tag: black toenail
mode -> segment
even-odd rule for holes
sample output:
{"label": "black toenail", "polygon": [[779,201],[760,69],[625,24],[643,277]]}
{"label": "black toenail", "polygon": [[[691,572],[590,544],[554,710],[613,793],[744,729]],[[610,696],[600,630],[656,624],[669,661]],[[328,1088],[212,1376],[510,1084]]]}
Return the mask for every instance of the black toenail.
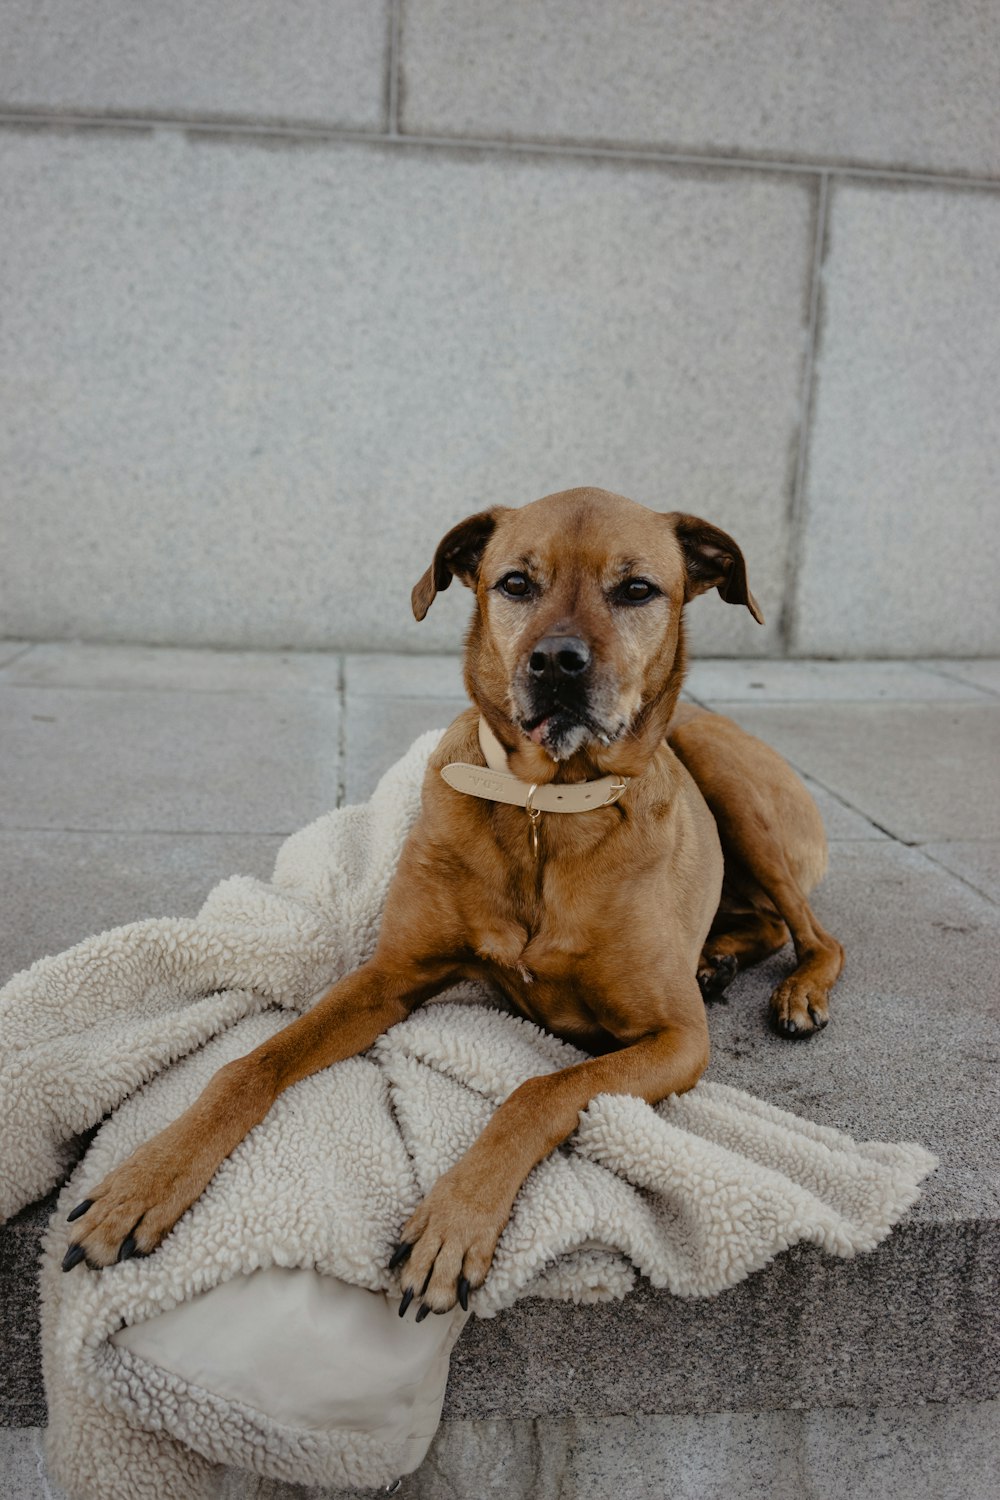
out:
{"label": "black toenail", "polygon": [[463,1311],[468,1311],[468,1302],[470,1289],[470,1285],[467,1279],[463,1275],[458,1282],[457,1293],[459,1302]]}
{"label": "black toenail", "polygon": [[406,1242],[401,1242],[396,1248],[388,1264],[388,1268],[391,1270],[395,1269],[407,1259],[413,1249],[412,1245]]}
{"label": "black toenail", "polygon": [[412,1286],[404,1294],[399,1307],[399,1316],[403,1318],[413,1298],[414,1293]]}
{"label": "black toenail", "polygon": [[136,1254],[138,1248],[134,1236],[130,1234],[123,1242],[119,1250],[117,1257],[117,1262],[122,1262],[130,1258]]}
{"label": "black toenail", "polygon": [[76,1244],[72,1244],[64,1256],[62,1263],[62,1267],[63,1271],[69,1271],[85,1259],[85,1251],[82,1245]]}
{"label": "black toenail", "polygon": [[93,1200],[86,1199],[77,1205],[67,1217],[66,1222],[73,1222],[84,1214],[92,1205]]}
{"label": "black toenail", "polygon": [[432,1309],[428,1304],[422,1304],[416,1315],[415,1321],[418,1323],[428,1316]]}

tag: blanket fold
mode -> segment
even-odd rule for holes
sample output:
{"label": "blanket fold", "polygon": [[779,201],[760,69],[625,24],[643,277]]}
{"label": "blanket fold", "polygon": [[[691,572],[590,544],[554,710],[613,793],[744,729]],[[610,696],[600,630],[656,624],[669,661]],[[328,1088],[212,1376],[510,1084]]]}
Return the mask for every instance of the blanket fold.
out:
{"label": "blanket fold", "polygon": [[[416,1012],[368,1051],[295,1085],[236,1150],[153,1256],[97,1272],[57,1270],[71,1232],[64,1215],[105,1173],[190,1104],[219,1065],[259,1045],[374,949],[386,893],[403,841],[419,810],[420,783],[436,734],[424,735],[383,779],[369,803],[328,814],[284,843],[270,883],[237,876],[218,884],[195,919],[140,922],[96,937],[15,977],[0,994],[0,1214],[7,1216],[61,1180],[70,1139],[105,1120],[63,1193],[46,1241],[42,1275],[44,1368],[50,1404],[50,1460],[59,1482],[82,1500],[219,1496],[227,1463],[297,1483],[348,1487],[384,1483],[420,1461],[438,1419],[449,1350],[464,1320],[398,1323],[428,1342],[406,1348],[423,1374],[393,1396],[392,1419],[342,1401],[314,1410],[307,1395],[283,1403],[266,1378],[283,1326],[300,1316],[305,1331],[366,1327],[373,1351],[390,1328],[381,1312],[395,1293],[387,1263],[400,1226],[429,1187],[470,1145],[500,1102],[523,1080],[578,1061],[577,1049],[488,1004],[485,993],[469,985]],[[808,1241],[842,1257],[875,1247],[914,1200],[935,1159],[915,1145],[864,1144],[722,1085],[706,1082],[653,1108],[633,1097],[601,1095],[582,1113],[575,1137],[531,1172],[472,1311],[491,1317],[526,1294],[590,1301],[624,1296],[638,1271],[679,1296],[710,1296],[739,1281],[793,1243]],[[217,1332],[190,1366],[193,1324],[170,1314],[191,1307]],[[241,1374],[250,1367],[266,1377],[247,1388]]]}

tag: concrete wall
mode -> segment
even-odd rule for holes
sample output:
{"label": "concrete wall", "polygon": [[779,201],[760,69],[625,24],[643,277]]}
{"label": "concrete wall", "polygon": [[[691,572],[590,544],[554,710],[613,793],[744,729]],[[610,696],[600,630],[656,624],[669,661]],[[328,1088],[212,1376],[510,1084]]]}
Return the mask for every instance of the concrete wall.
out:
{"label": "concrete wall", "polygon": [[417,628],[407,598],[440,533],[468,511],[588,482],[708,516],[741,540],[768,623],[763,631],[711,595],[691,608],[696,647],[705,654],[938,655],[1000,651],[1000,439],[1000,6],[969,0],[740,0],[547,0],[254,0],[206,6],[193,0],[5,0],[0,11],[0,634],[193,644],[418,649],[455,647],[469,603],[453,589]]}

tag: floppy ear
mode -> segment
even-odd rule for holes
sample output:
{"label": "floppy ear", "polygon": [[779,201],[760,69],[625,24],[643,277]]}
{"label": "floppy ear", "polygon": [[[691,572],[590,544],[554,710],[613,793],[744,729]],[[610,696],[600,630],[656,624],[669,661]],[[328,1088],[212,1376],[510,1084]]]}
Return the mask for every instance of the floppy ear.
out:
{"label": "floppy ear", "polygon": [[740,548],[730,536],[719,528],[697,517],[680,513],[672,513],[668,516],[684,554],[687,576],[686,601],[714,587],[726,602],[745,605],[758,623],[763,624],[764,618],[747,582],[746,565]]}
{"label": "floppy ear", "polygon": [[418,621],[422,621],[437,593],[448,588],[454,575],[467,586],[475,588],[482,554],[496,526],[499,517],[505,513],[506,507],[494,507],[465,519],[450,530],[438,545],[432,564],[413,588],[411,598],[413,613]]}

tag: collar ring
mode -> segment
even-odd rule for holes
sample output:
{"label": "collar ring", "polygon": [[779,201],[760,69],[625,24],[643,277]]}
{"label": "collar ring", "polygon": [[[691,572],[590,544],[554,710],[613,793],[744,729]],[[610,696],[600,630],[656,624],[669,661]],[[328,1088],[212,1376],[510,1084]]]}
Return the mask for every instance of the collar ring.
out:
{"label": "collar ring", "polygon": [[539,858],[539,837],[538,826],[542,814],[540,809],[533,806],[533,798],[538,789],[538,784],[534,783],[530,786],[525,803],[525,811],[528,817],[532,852],[535,858]]}

